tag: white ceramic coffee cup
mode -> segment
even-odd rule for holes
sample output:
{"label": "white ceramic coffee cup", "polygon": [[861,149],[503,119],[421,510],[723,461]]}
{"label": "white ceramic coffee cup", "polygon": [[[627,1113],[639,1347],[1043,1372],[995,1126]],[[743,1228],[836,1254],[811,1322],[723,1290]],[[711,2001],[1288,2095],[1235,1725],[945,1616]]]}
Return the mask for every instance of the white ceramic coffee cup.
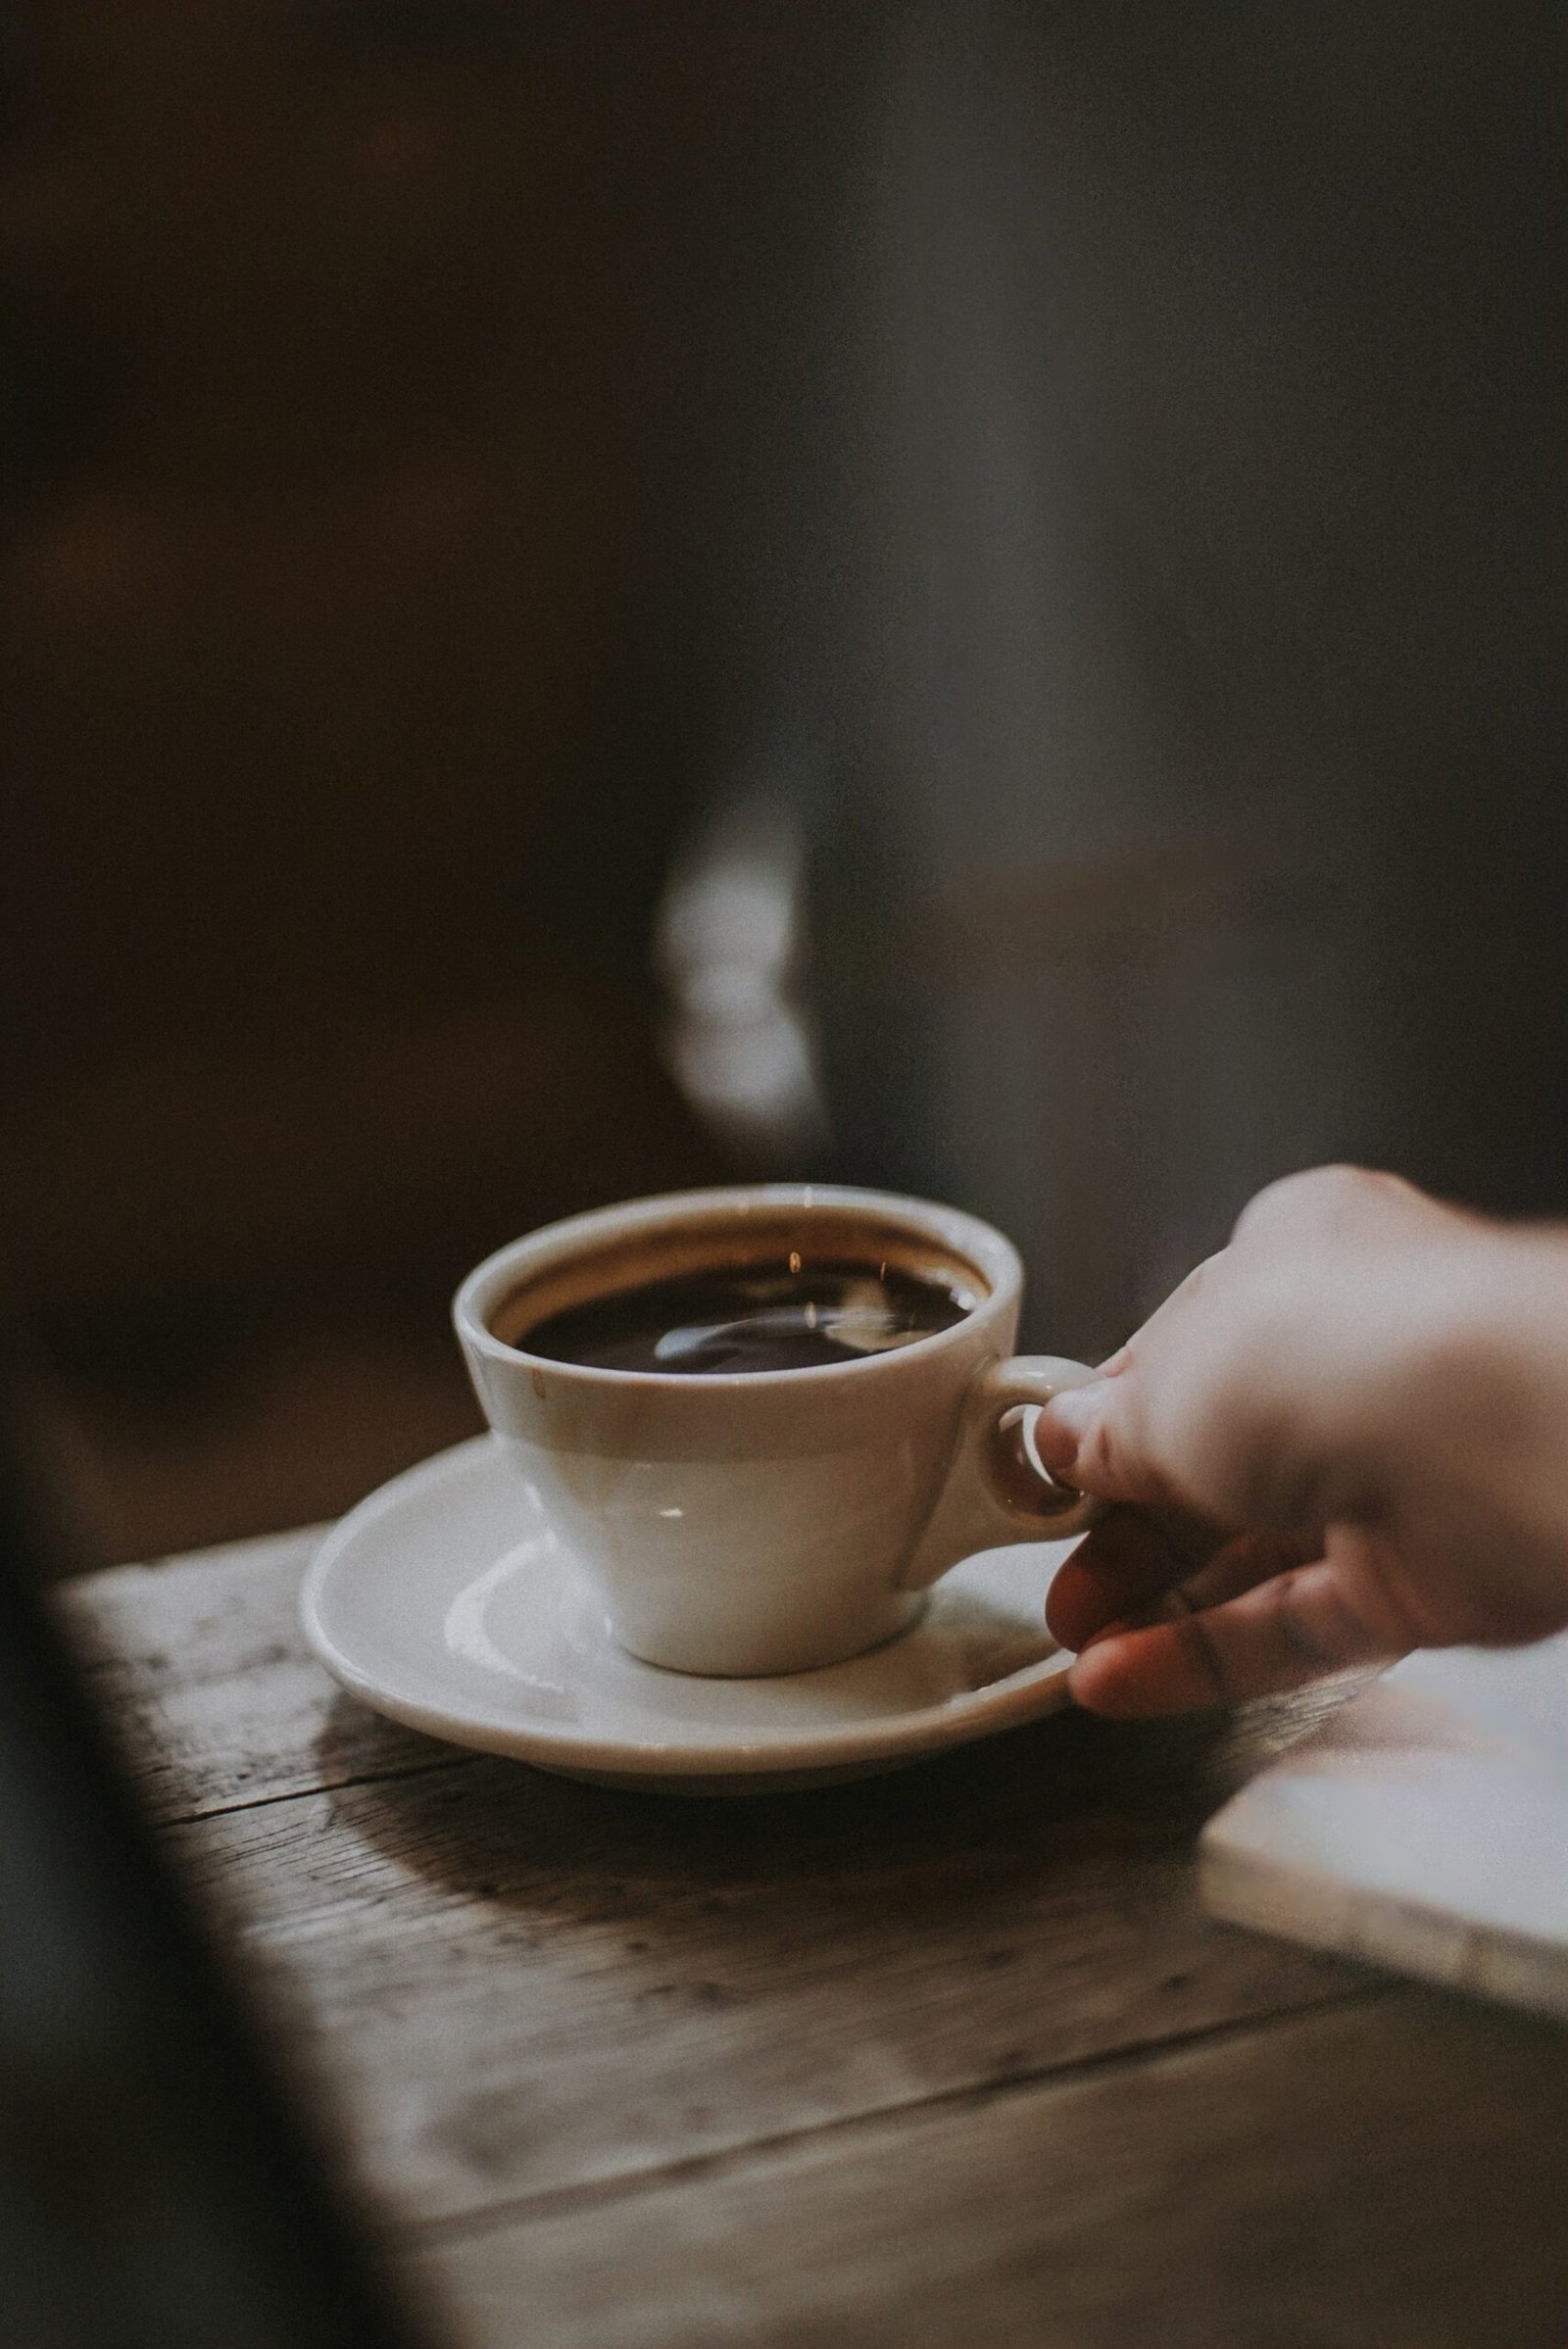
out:
{"label": "white ceramic coffee cup", "polygon": [[[759,1677],[841,1661],[897,1634],[919,1614],[927,1587],[963,1556],[1005,1543],[1062,1538],[1085,1528],[1098,1505],[1041,1476],[1018,1440],[1022,1410],[1094,1374],[1059,1357],[1012,1357],[1023,1285],[1019,1255],[1002,1235],[964,1212],[906,1198],[839,1187],[778,1185],[693,1192],[629,1202],[557,1223],[504,1248],[470,1273],[455,1297],[455,1322],[473,1382],[491,1425],[604,1604],[612,1635],[637,1657],[688,1673]],[[642,1283],[710,1267],[777,1260],[795,1248],[810,1262],[833,1258],[946,1272],[976,1299],[957,1323],[900,1347],[822,1367],[697,1375],[594,1368],[528,1353],[527,1331],[552,1313]]]}

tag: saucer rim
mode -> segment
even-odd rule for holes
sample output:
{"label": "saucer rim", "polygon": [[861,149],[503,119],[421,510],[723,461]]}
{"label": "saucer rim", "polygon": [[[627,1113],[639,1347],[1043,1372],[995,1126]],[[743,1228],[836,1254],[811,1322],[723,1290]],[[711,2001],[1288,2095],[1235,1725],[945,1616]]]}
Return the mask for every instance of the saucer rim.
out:
{"label": "saucer rim", "polygon": [[[699,1744],[674,1739],[606,1738],[537,1721],[524,1726],[474,1707],[458,1714],[364,1670],[329,1636],[319,1614],[321,1598],[344,1555],[384,1519],[445,1482],[464,1479],[496,1461],[501,1447],[488,1432],[429,1456],[376,1488],[332,1527],[312,1556],[302,1581],[298,1615],[310,1650],[343,1688],[382,1716],[450,1744],[529,1762],[550,1770],[653,1778],[760,1777],[831,1770],[860,1762],[913,1760],[1031,1723],[1070,1703],[1066,1682],[1071,1653],[1059,1648],[982,1689],[874,1721],[833,1729],[808,1727],[758,1738],[744,1737]],[[898,1638],[919,1639],[919,1623]],[[632,1658],[649,1673],[663,1669]],[[669,1680],[707,1679],[671,1673]]]}

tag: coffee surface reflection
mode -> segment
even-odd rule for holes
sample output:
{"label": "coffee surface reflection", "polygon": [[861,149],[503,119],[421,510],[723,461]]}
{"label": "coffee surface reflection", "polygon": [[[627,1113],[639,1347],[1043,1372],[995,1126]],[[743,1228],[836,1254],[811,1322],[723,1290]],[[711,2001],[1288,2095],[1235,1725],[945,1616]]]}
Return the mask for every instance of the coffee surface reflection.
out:
{"label": "coffee surface reflection", "polygon": [[755,1374],[832,1365],[904,1346],[955,1325],[978,1302],[978,1294],[945,1272],[914,1273],[891,1264],[832,1261],[812,1263],[793,1254],[774,1263],[736,1268],[715,1267],[632,1287],[558,1311],[525,1330],[512,1342],[527,1353],[591,1367],[683,1375]]}

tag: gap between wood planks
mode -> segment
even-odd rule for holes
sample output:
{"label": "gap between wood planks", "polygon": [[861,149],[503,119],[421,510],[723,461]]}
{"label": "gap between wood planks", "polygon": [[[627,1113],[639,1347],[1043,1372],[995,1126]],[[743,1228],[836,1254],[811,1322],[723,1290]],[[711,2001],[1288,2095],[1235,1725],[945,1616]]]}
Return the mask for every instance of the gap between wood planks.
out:
{"label": "gap between wood planks", "polygon": [[308,1786],[220,1802],[175,1815],[151,1817],[149,1823],[158,1833],[199,1825],[212,1820],[279,1805],[316,1799],[326,1793],[368,1786],[411,1780],[447,1771],[466,1771],[495,1757],[477,1751],[352,1774],[344,1777],[314,1781]]}
{"label": "gap between wood planks", "polygon": [[[459,2240],[500,2230],[520,2218],[554,2216],[629,2199],[673,2183],[736,2173],[787,2148],[800,2148],[921,2114],[980,2110],[993,2103],[1114,2074],[1209,2046],[1219,2046],[1313,2020],[1333,2010],[1375,2004],[1396,1995],[1406,1986],[1396,1980],[1374,1979],[1248,2013],[1126,2041],[1091,2055],[1023,2068],[1004,2078],[960,2082],[699,2153],[631,2165],[597,2177],[539,2188],[465,2211],[425,2220],[407,2213],[404,2222],[424,2241]],[[294,1789],[225,1802],[155,1822],[160,1835],[250,1811],[308,1801],[342,1788],[411,1781],[443,1773],[466,1774],[493,1758],[478,1752],[444,1754],[424,1760],[360,1772]]]}
{"label": "gap between wood planks", "polygon": [[1331,2010],[1381,2003],[1408,1991],[1407,1983],[1391,1979],[1371,1981],[1266,2010],[1130,2042],[1088,2056],[1023,2070],[1004,2079],[971,2082],[872,2106],[795,2129],[777,2130],[728,2146],[511,2196],[468,2210],[424,2220],[409,2213],[403,2221],[411,2232],[429,2242],[464,2240],[504,2229],[519,2220],[555,2216],[632,2199],[645,2192],[760,2167],[778,2152],[875,2130],[887,2123],[939,2112],[960,2113],[1161,2063],[1196,2050],[1314,2022]]}

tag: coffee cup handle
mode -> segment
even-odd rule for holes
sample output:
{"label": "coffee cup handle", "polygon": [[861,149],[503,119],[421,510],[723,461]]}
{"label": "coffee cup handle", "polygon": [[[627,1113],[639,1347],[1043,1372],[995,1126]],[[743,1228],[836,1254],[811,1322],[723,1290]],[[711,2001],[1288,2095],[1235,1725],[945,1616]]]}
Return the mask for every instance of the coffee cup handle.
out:
{"label": "coffee cup handle", "polygon": [[1093,1381],[1098,1374],[1086,1365],[1065,1357],[1031,1355],[992,1361],[976,1373],[965,1398],[957,1447],[932,1516],[900,1581],[907,1589],[925,1588],[957,1562],[979,1550],[1019,1542],[1064,1540],[1086,1531],[1104,1511],[1105,1503],[1054,1481],[1033,1461],[1023,1440],[1024,1411],[1046,1404],[1063,1390]]}

